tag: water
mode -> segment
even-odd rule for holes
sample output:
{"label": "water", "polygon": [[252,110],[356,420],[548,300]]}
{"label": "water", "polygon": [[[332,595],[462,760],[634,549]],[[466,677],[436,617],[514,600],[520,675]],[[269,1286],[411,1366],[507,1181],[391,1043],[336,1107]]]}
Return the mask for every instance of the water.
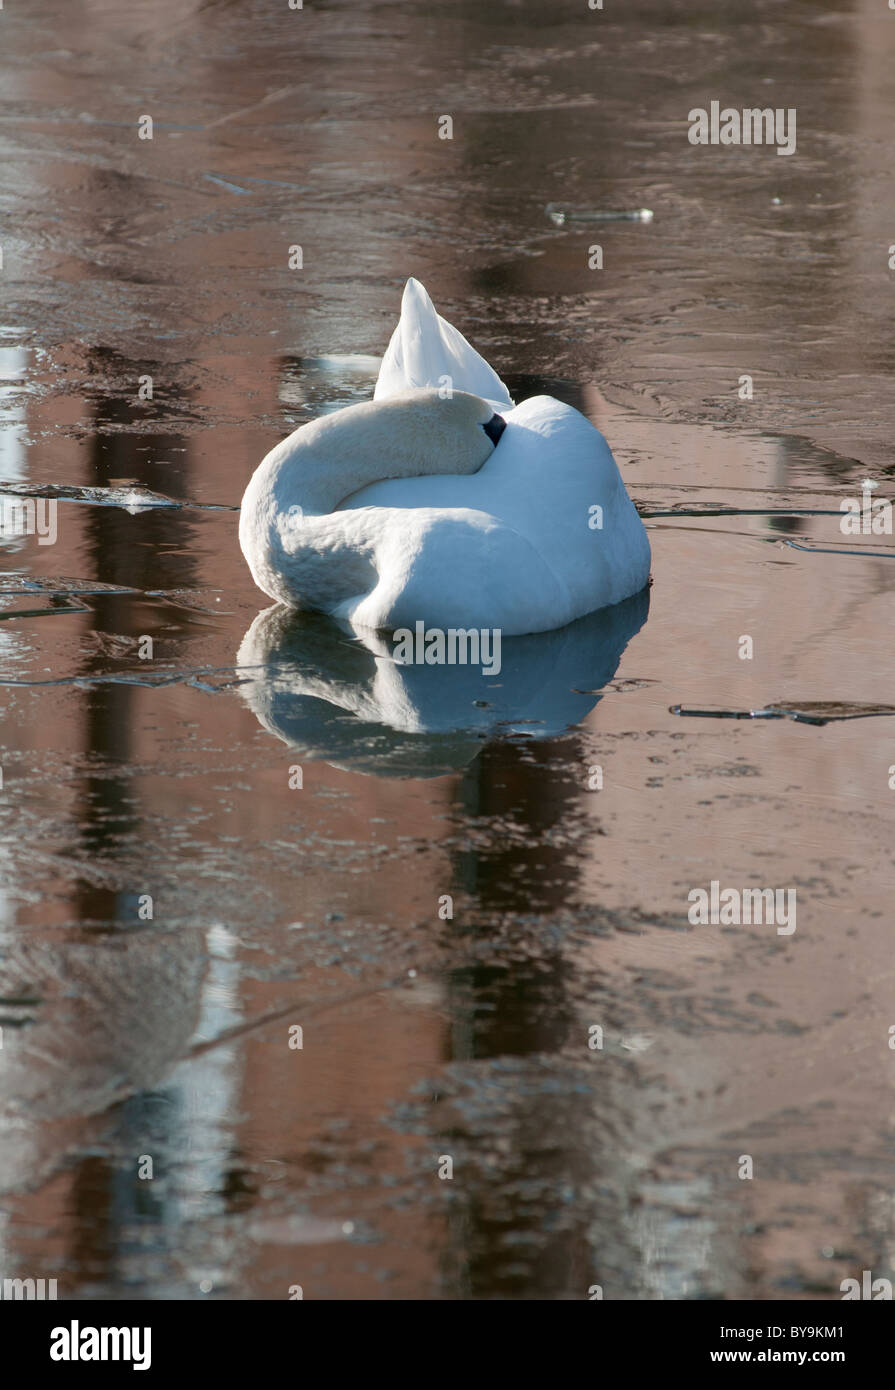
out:
{"label": "water", "polygon": [[[876,5],[758,4],[736,12],[642,0],[592,13],[577,3],[314,3],[300,12],[254,3],[53,4],[3,12],[7,77],[0,112],[4,324],[0,339],[0,473],[14,491],[59,498],[57,543],[7,537],[0,604],[3,787],[0,796],[0,1272],[58,1278],[61,1297],[286,1298],[297,1283],[308,1298],[584,1297],[599,1282],[606,1298],[828,1298],[863,1268],[893,1278],[895,1217],[891,1191],[891,717],[726,720],[671,712],[890,705],[892,537],[841,535],[839,505],[869,476],[892,496],[891,312],[893,21]],[[367,396],[411,272],[498,369],[518,399],[544,389],[584,410],[606,432],[651,532],[655,584],[647,597],[565,632],[509,642],[499,683],[456,670],[382,674],[381,654],[318,619],[269,617],[237,549],[235,505],[257,460],[297,423]],[[798,153],[688,145],[687,112],[713,101],[798,108]],[[688,893],[711,884],[797,890],[798,926],[689,924]],[[441,114],[454,115],[454,141],[436,138]],[[653,220],[600,217],[647,208]]]}

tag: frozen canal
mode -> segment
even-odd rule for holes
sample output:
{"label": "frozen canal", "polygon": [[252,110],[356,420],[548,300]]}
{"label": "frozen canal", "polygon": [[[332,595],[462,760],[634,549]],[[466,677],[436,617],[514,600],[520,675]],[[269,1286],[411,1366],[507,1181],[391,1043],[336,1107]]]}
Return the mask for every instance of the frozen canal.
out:
{"label": "frozen canal", "polygon": [[[4,494],[55,503],[56,538],[4,534],[0,588],[0,1275],[58,1278],[60,1297],[288,1299],[502,1298],[605,1299],[836,1298],[845,1277],[895,1276],[892,767],[895,763],[892,535],[842,533],[842,500],[893,497],[895,15],[870,0],[723,7],[679,0],[506,0],[502,4],[308,0],[301,12],[259,0],[49,0],[0,12],[5,81],[0,103],[0,474]],[[444,668],[391,673],[404,688],[383,692],[377,652],[316,618],[271,616],[238,551],[236,507],[252,469],[274,442],[308,418],[369,396],[410,273],[495,366],[518,399],[544,390],[578,406],[605,432],[651,533],[654,584],[648,594],[561,632],[505,641],[499,678]],[[798,110],[798,151],[690,145],[686,115],[714,101]],[[795,925],[689,921],[691,892],[715,884],[796,894]],[[707,714],[772,707],[783,717],[735,720]],[[653,220],[593,220],[596,212],[643,209]]]}

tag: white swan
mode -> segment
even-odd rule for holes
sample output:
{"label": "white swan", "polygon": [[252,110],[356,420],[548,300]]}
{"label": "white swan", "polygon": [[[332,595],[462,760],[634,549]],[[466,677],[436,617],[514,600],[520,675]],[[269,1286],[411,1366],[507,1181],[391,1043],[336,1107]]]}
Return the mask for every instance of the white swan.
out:
{"label": "white swan", "polygon": [[272,450],[255,471],[243,498],[239,529],[240,544],[257,586],[288,606],[320,610],[361,629],[412,627],[419,619],[433,627],[497,628],[506,636],[550,630],[637,593],[649,581],[650,551],[647,535],[604,438],[580,412],[550,397],[538,396],[514,407],[504,384],[461,334],[437,314],[424,288],[411,278],[405,287],[401,317],[381,366],[373,401],[345,408],[301,427]]}

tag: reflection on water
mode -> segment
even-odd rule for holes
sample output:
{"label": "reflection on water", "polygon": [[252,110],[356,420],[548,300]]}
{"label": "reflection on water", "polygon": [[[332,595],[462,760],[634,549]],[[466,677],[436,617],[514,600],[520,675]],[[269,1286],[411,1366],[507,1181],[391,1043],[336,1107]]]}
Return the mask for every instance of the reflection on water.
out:
{"label": "reflection on water", "polygon": [[23,389],[29,355],[26,348],[15,342],[22,330],[0,328],[0,480],[14,480],[26,477],[26,414],[23,396]]}
{"label": "reflection on water", "polygon": [[649,604],[648,589],[625,602],[590,615],[560,630],[502,640],[499,673],[487,673],[482,665],[397,664],[386,633],[360,636],[320,616],[297,613],[279,604],[257,616],[239,648],[238,667],[248,677],[240,692],[262,725],[303,756],[379,776],[438,776],[471,762],[488,736],[553,737],[582,720],[599,700],[601,690],[614,676],[626,644],[645,622]]}
{"label": "reflection on water", "polygon": [[19,939],[7,937],[0,981],[3,1002],[4,1056],[0,1079],[0,1180],[6,1193],[37,1181],[60,1163],[86,1117],[106,1111],[122,1095],[150,1088],[168,1075],[195,1030],[205,955],[193,933],[185,933],[162,953],[149,934],[133,933],[126,941],[85,938],[57,944],[36,932]]}

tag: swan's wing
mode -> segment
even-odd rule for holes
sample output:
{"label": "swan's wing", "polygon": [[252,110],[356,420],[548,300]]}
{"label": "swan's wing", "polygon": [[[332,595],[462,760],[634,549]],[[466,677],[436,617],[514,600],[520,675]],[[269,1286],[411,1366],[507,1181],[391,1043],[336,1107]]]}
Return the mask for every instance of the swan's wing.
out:
{"label": "swan's wing", "polygon": [[481,396],[498,411],[512,407],[512,401],[505,385],[485,360],[471,347],[462,334],[437,313],[425,288],[415,278],[409,278],[404,289],[401,316],[382,362],[373,399],[382,399],[413,388],[435,388],[446,384],[442,379],[447,377],[452,388]]}

